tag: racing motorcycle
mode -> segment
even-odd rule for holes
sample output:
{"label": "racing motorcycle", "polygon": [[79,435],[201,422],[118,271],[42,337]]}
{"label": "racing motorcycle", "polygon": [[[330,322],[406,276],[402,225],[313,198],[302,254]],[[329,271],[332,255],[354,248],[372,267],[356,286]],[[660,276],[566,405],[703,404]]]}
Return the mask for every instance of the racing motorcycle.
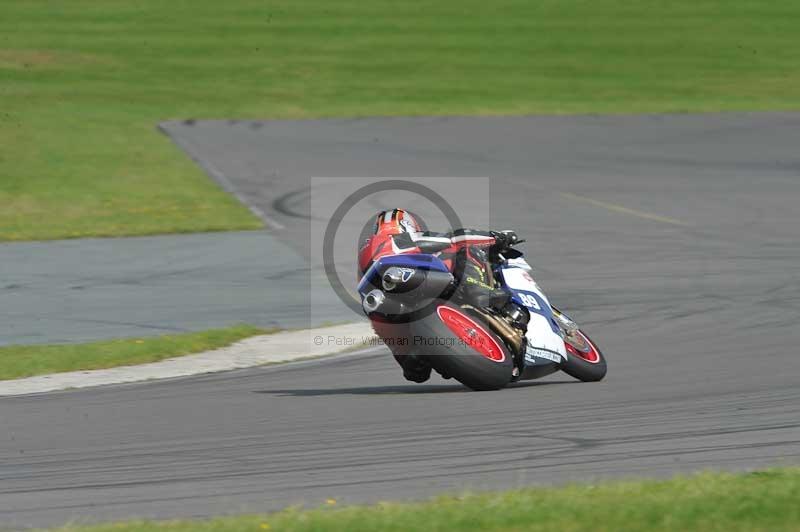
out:
{"label": "racing motorcycle", "polygon": [[502,306],[482,305],[452,297],[458,282],[442,261],[433,254],[407,254],[385,256],[375,261],[364,274],[358,286],[364,311],[371,321],[392,333],[382,335],[394,352],[399,347],[405,355],[426,359],[443,378],[453,378],[475,391],[500,389],[515,381],[540,378],[560,370],[581,381],[600,381],[608,371],[605,357],[591,338],[567,315],[552,305],[531,274],[531,268],[520,250],[510,247],[487,262],[497,286],[508,294]]}

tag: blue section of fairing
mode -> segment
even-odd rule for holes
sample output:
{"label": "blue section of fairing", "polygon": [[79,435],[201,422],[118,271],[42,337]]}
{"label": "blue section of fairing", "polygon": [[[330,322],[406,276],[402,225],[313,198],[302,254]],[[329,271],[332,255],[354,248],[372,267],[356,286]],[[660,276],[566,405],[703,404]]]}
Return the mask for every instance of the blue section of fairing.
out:
{"label": "blue section of fairing", "polygon": [[371,286],[379,286],[378,277],[380,272],[391,266],[443,272],[450,272],[446,266],[438,257],[428,254],[401,254],[382,257],[373,263],[364,275],[358,285],[358,292],[362,295],[369,291]]}
{"label": "blue section of fairing", "polygon": [[[536,293],[528,291],[515,289],[508,287],[503,279],[502,285],[505,290],[511,294],[513,302],[521,306],[528,308],[529,312],[541,315],[546,318],[554,333],[559,334],[560,328],[555,319],[550,305],[540,296]],[[526,305],[519,294],[524,294],[526,298],[533,298],[538,304],[539,309]]]}

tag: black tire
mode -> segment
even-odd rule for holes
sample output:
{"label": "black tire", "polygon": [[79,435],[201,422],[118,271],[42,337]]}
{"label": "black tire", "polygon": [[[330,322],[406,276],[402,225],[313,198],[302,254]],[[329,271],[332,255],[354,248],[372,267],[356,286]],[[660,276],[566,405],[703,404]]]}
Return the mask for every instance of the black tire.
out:
{"label": "black tire", "polygon": [[567,359],[560,364],[560,369],[571,376],[583,382],[596,382],[602,380],[605,376],[607,372],[607,365],[605,357],[599,348],[590,337],[581,330],[579,331],[594,349],[598,357],[597,362],[591,362],[569,352]]}
{"label": "black tire", "polygon": [[[421,344],[414,347],[415,354],[426,358],[434,369],[444,377],[452,377],[471,389],[476,391],[495,390],[503,388],[510,383],[513,367],[513,355],[501,339],[489,329],[476,314],[448,302],[441,301],[437,304],[436,311],[410,323],[412,342]],[[464,343],[442,320],[438,310],[442,307],[453,309],[478,325],[482,331],[496,343],[504,355],[502,361],[491,360]]]}

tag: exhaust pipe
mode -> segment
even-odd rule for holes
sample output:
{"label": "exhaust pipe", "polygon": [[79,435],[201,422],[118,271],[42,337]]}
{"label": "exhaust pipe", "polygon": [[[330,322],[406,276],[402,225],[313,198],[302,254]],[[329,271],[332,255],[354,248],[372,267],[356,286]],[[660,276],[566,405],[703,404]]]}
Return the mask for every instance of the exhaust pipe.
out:
{"label": "exhaust pipe", "polygon": [[447,272],[425,270],[401,267],[389,267],[381,277],[381,286],[385,292],[411,295],[416,298],[437,297],[447,289],[453,282],[453,277],[451,273]]}
{"label": "exhaust pipe", "polygon": [[375,289],[366,294],[363,299],[362,306],[365,313],[370,314],[377,311],[381,307],[385,300],[385,295],[381,290]]}
{"label": "exhaust pipe", "polygon": [[468,308],[482,315],[482,316],[491,329],[508,343],[514,353],[521,353],[524,343],[525,336],[522,330],[513,327],[503,320],[481,308],[477,308],[470,305],[464,305],[464,308]]}
{"label": "exhaust pipe", "polygon": [[385,291],[392,291],[399,285],[408,281],[413,275],[414,271],[406,269],[405,271],[397,267],[391,267],[387,269],[382,278],[382,285]]}

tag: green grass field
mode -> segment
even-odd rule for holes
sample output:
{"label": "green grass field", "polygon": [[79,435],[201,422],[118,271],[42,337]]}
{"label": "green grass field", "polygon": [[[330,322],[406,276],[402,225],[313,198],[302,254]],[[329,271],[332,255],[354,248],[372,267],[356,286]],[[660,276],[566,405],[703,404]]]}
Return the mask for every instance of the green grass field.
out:
{"label": "green grass field", "polygon": [[130,338],[79,344],[10,346],[0,347],[0,381],[39,375],[71,371],[100,369],[127,365],[142,364],[223,347],[248,337],[275,332],[274,330],[265,330],[247,325],[239,325],[226,328],[191,333],[142,338]]}
{"label": "green grass field", "polygon": [[800,469],[776,469],[739,475],[711,473],[662,481],[642,481],[531,489],[458,497],[441,497],[425,503],[411,504],[385,503],[369,507],[336,508],[332,498],[326,507],[309,511],[293,509],[270,515],[223,518],[206,521],[139,522],[112,524],[94,527],[66,527],[60,530],[82,532],[258,532],[267,530],[277,532],[370,532],[377,531],[398,532],[475,531],[498,532],[543,531],[563,532],[630,531],[800,531]]}
{"label": "green grass field", "polygon": [[800,109],[800,1],[691,0],[630,2],[619,0],[405,1],[186,0],[121,2],[92,0],[0,2],[0,240],[14,240],[258,228],[259,221],[214,185],[155,126],[161,120],[183,118],[298,118],[339,116],[441,114],[616,113]]}

